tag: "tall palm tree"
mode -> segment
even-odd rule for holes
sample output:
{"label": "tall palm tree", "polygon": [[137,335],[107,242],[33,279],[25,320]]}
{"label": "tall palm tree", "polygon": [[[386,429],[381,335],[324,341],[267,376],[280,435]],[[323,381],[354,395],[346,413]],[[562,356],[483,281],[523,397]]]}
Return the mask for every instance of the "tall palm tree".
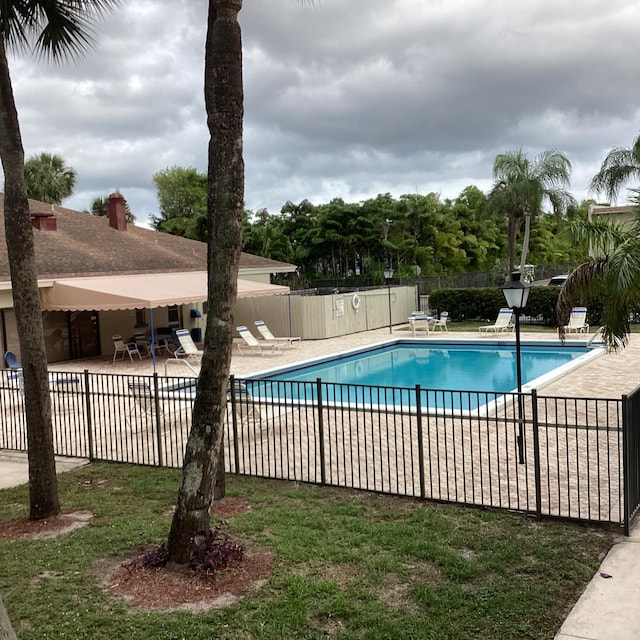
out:
{"label": "tall palm tree", "polygon": [[60,205],[63,200],[71,196],[76,182],[76,173],[74,169],[66,165],[63,158],[54,154],[42,153],[38,155],[30,157],[25,163],[24,171],[28,197],[43,202]]}
{"label": "tall palm tree", "polygon": [[616,200],[620,189],[627,181],[634,178],[640,179],[640,134],[631,147],[614,147],[607,155],[601,166],[600,170],[592,179],[590,185],[590,191],[597,193],[603,193],[612,201]]}
{"label": "tall palm tree", "polygon": [[640,190],[634,189],[632,194],[637,216],[633,226],[625,229],[611,222],[578,220],[572,223],[570,228],[574,238],[578,242],[586,241],[590,244],[593,257],[580,265],[569,275],[559,294],[556,311],[561,337],[572,307],[586,296],[597,294],[602,303],[602,315],[603,337],[608,347],[614,349],[625,346],[628,341],[630,315],[637,310],[640,299]]}
{"label": "tall palm tree", "polygon": [[4,172],[4,220],[15,312],[23,367],[29,468],[30,514],[31,519],[42,519],[58,513],[60,509],[55,468],[47,363],[35,259],[34,242],[24,174],[24,153],[6,51],[7,45],[19,49],[32,48],[55,59],[80,53],[91,43],[91,26],[96,18],[119,0],[5,0],[0,6],[0,158]]}
{"label": "tall palm tree", "polygon": [[243,111],[242,46],[240,25],[237,18],[243,0],[210,0],[205,55],[205,102],[210,138],[209,142],[207,214],[208,266],[208,311],[201,366],[193,409],[191,427],[184,458],[182,479],[168,541],[169,561],[178,564],[186,564],[189,560],[193,541],[199,542],[205,539],[210,529],[210,508],[213,497],[224,496],[223,422],[226,406],[232,342],[232,312],[237,296],[238,267],[242,243],[242,224],[244,208]]}
{"label": "tall palm tree", "polygon": [[529,244],[531,217],[539,214],[545,201],[550,203],[555,214],[562,215],[570,204],[575,204],[575,200],[564,187],[569,187],[571,167],[571,163],[564,154],[556,150],[543,151],[532,163],[521,149],[497,155],[493,169],[494,185],[489,196],[490,207],[508,217],[508,248],[509,272],[514,271],[516,245],[519,231],[524,220],[525,226],[520,263],[520,272],[524,273]]}

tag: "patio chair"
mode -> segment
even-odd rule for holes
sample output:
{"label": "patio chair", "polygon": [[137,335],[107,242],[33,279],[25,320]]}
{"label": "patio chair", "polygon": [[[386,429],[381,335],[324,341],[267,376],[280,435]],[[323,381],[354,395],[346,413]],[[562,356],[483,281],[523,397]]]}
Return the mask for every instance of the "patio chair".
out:
{"label": "patio chair", "polygon": [[22,387],[22,367],[15,354],[11,351],[7,351],[4,356],[5,365],[9,371],[7,378],[8,381],[13,381],[18,380]]}
{"label": "patio chair", "polygon": [[243,339],[243,343],[237,343],[240,353],[244,354],[246,349],[250,352],[257,352],[263,355],[267,352],[272,354],[281,353],[286,344],[282,342],[269,342],[265,340],[259,342],[246,326],[239,326],[235,328]]}
{"label": "patio chair", "polygon": [[22,367],[18,360],[16,354],[10,351],[7,351],[4,356],[5,363],[7,368],[13,371],[18,371],[22,369]]}
{"label": "patio chair", "polygon": [[565,332],[569,333],[573,332],[578,333],[589,333],[589,325],[586,321],[587,313],[587,307],[574,307],[571,311],[568,324],[564,326]]}
{"label": "patio chair", "polygon": [[512,320],[513,311],[509,308],[501,308],[498,314],[498,317],[493,325],[482,326],[478,328],[480,332],[502,332],[513,331],[515,326]]}
{"label": "patio chair", "polygon": [[430,329],[433,325],[433,318],[420,311],[415,311],[407,318],[410,327],[411,327],[414,338],[419,331],[424,331],[427,335]]}
{"label": "patio chair", "polygon": [[449,315],[447,311],[442,311],[439,318],[432,324],[432,328],[436,329],[437,328],[444,331],[448,332],[447,324],[449,320]]}
{"label": "patio chair", "polygon": [[255,321],[255,325],[258,331],[261,335],[264,340],[271,342],[282,342],[290,347],[298,347],[301,341],[301,337],[275,337],[272,333],[267,326],[264,321]]}
{"label": "patio chair", "polygon": [[121,335],[113,335],[112,339],[114,346],[114,353],[112,362],[115,362],[118,354],[122,352],[122,359],[124,359],[126,353],[133,363],[133,354],[137,354],[142,361],[142,355],[139,350],[137,344],[134,342],[125,343]]}
{"label": "patio chair", "polygon": [[196,345],[193,341],[189,332],[187,329],[179,329],[174,332],[181,346],[174,352],[174,358],[184,358],[190,360],[195,360],[198,364],[201,362],[203,351],[198,349]]}

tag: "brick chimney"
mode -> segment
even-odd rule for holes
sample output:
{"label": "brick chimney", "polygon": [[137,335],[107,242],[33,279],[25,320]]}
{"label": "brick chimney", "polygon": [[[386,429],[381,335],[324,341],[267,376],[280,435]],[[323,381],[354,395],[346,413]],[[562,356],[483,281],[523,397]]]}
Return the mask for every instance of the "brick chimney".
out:
{"label": "brick chimney", "polygon": [[42,231],[57,231],[57,220],[53,212],[31,212],[31,218],[32,226],[36,229]]}
{"label": "brick chimney", "polygon": [[114,192],[108,196],[108,209],[109,223],[111,227],[119,231],[127,231],[126,214],[126,205],[124,197],[118,192]]}

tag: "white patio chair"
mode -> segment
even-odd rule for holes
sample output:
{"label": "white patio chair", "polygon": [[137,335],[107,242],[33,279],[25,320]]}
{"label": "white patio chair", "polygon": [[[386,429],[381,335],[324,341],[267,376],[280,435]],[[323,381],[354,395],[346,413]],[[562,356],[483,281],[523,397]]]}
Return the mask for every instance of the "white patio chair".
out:
{"label": "white patio chair", "polygon": [[480,332],[502,332],[513,331],[515,326],[512,320],[513,311],[509,308],[501,308],[497,318],[493,325],[482,326],[478,327]]}
{"label": "white patio chair", "polygon": [[443,311],[440,315],[440,318],[435,321],[432,326],[433,330],[437,328],[444,331],[448,332],[447,324],[449,320],[449,315],[447,311]]}
{"label": "white patio chair", "polygon": [[236,329],[242,338],[244,344],[238,342],[238,350],[244,354],[246,349],[250,352],[257,352],[263,355],[266,353],[281,353],[286,344],[282,342],[278,342],[258,341],[246,326],[238,326]]}
{"label": "white patio chair", "polygon": [[419,311],[414,311],[408,318],[408,322],[412,330],[413,337],[420,331],[424,331],[427,335],[430,329],[433,325],[433,318]]}
{"label": "white patio chair", "polygon": [[264,322],[265,321],[255,321],[255,325],[258,331],[261,335],[264,340],[271,342],[281,342],[285,343],[288,347],[298,347],[301,341],[301,337],[275,337]]}
{"label": "white patio chair", "polygon": [[142,355],[139,350],[137,344],[134,342],[125,343],[123,339],[120,335],[113,335],[112,338],[114,346],[114,353],[112,362],[115,362],[118,353],[122,353],[122,359],[124,359],[126,353],[133,363],[133,354],[137,354],[142,361]]}

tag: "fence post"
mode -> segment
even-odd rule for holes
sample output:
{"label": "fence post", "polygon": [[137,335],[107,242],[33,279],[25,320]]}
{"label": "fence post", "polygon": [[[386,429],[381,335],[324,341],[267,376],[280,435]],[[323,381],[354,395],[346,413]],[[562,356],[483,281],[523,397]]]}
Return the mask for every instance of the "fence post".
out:
{"label": "fence post", "polygon": [[324,431],[323,414],[322,391],[322,383],[321,378],[316,378],[316,388],[318,412],[319,438],[320,459],[321,471],[321,483],[323,486],[326,482],[325,459]]}
{"label": "fence post", "polygon": [[158,454],[158,466],[163,467],[163,454],[161,432],[161,421],[164,417],[160,410],[160,401],[158,393],[158,374],[154,370],[153,377],[153,386],[154,392],[153,394],[155,414],[156,438]]}
{"label": "fence post", "polygon": [[623,464],[623,530],[625,536],[629,536],[630,532],[630,505],[631,501],[630,488],[630,443],[631,439],[630,435],[631,419],[630,420],[631,409],[628,395],[624,394],[621,399],[622,409],[622,430],[623,452],[622,458]]}
{"label": "fence post", "polygon": [[229,383],[230,393],[231,399],[232,421],[233,445],[234,449],[234,459],[235,473],[239,473],[240,464],[239,459],[239,450],[237,426],[236,409],[235,376],[230,374]]}
{"label": "fence post", "polygon": [[95,461],[95,456],[93,434],[92,414],[91,405],[91,397],[89,385],[90,383],[89,369],[84,369],[84,390],[85,396],[84,400],[87,429],[88,457],[90,461]]}
{"label": "fence post", "polygon": [[416,396],[416,412],[418,444],[420,487],[420,497],[424,499],[426,494],[425,485],[424,460],[423,426],[422,420],[421,401],[421,388],[418,383],[415,388]]}
{"label": "fence post", "polygon": [[542,517],[541,475],[541,462],[539,436],[538,404],[537,401],[537,392],[534,388],[531,392],[533,441],[534,447],[534,468],[535,488],[536,510],[536,517],[541,520]]}

